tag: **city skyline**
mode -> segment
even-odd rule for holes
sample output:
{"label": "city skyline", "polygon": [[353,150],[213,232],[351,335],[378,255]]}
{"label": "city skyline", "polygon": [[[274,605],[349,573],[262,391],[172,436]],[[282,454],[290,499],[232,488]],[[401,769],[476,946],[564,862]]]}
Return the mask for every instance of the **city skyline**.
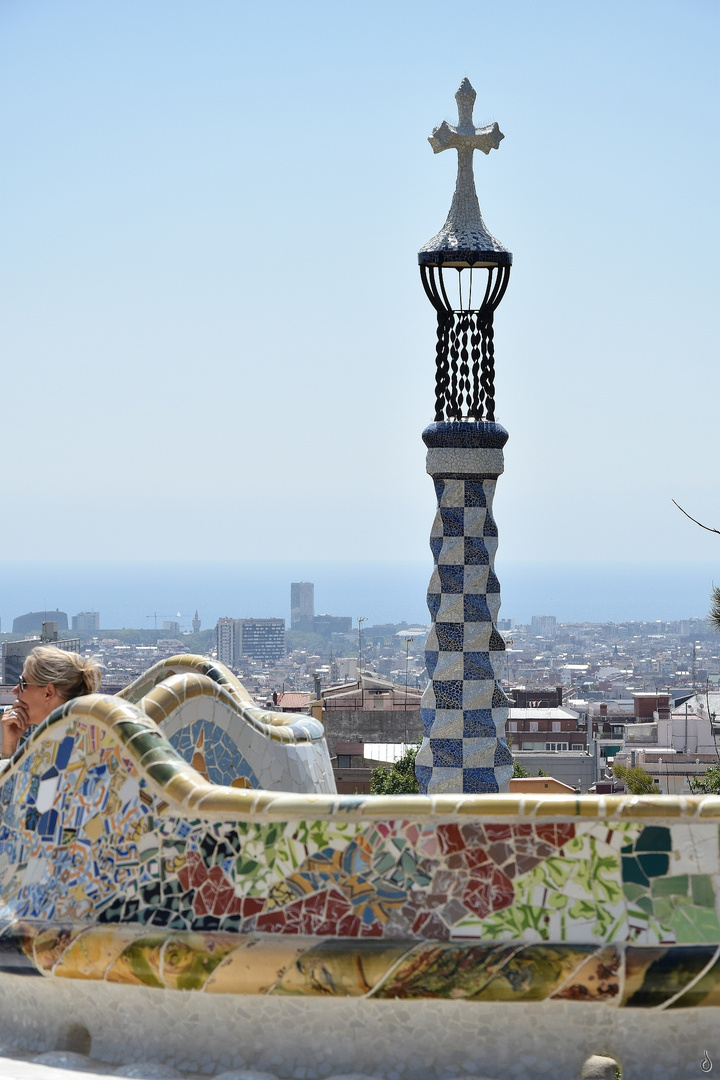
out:
{"label": "city skyline", "polygon": [[[429,569],[428,562],[385,563],[225,564],[93,563],[0,563],[5,585],[0,600],[1,627],[7,632],[15,618],[32,610],[52,612],[57,607],[69,615],[98,610],[102,628],[141,627],[162,629],[164,621],[178,619],[188,629],[197,608],[203,630],[215,625],[218,617],[284,617],[291,626],[290,584],[304,577],[315,582],[316,611],[351,617],[355,627],[359,616],[369,620],[366,625],[392,623],[429,624],[425,598]],[[670,575],[664,564],[601,564],[513,563],[498,559],[505,591],[499,619],[528,624],[533,615],[554,615],[559,622],[612,622],[706,618],[716,567],[712,564],[679,564]]]}

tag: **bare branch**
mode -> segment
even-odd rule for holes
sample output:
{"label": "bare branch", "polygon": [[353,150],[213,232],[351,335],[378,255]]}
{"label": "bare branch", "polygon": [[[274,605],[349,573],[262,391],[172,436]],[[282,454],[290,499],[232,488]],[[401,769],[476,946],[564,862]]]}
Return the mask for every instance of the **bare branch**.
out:
{"label": "bare branch", "polygon": [[673,499],[670,501],[672,501],[681,512],[697,525],[706,530],[720,535],[720,530],[706,526],[701,523],[694,518],[686,511]]}

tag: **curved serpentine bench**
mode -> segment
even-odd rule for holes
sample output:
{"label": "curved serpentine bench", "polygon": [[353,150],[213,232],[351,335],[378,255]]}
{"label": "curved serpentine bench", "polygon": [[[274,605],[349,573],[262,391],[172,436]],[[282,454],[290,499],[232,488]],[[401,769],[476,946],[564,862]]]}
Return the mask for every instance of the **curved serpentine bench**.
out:
{"label": "curved serpentine bench", "polygon": [[[91,694],[54,711],[15,754],[0,777],[0,1040],[25,1048],[52,1049],[80,1026],[95,1057],[113,1063],[151,1058],[204,1073],[249,1065],[311,1080],[356,1070],[399,1079],[441,1080],[451,1075],[572,1080],[591,1054],[610,1055],[622,1064],[624,1080],[700,1075],[700,1061],[720,1059],[719,797],[336,796],[219,787],[193,769],[142,709],[122,698]],[[173,676],[162,690],[177,694]]]}
{"label": "curved serpentine bench", "polygon": [[217,661],[187,654],[174,656],[158,662],[116,696],[139,706],[151,717],[176,750],[206,779],[221,785],[304,792],[334,793],[336,788],[322,723],[309,715],[280,713],[258,708],[242,684],[230,670]]}

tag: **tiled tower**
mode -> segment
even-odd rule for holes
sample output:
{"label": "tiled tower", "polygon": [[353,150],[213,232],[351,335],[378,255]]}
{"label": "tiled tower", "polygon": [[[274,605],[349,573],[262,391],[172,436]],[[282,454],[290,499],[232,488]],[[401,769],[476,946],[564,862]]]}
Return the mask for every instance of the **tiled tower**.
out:
{"label": "tiled tower", "polygon": [[444,227],[418,253],[424,288],[437,313],[436,378],[436,416],[422,434],[428,450],[426,467],[435,484],[438,506],[430,540],[435,566],[427,595],[432,624],[426,647],[426,663],[430,680],[422,698],[423,742],[415,762],[421,793],[489,793],[507,790],[513,763],[505,738],[508,699],[497,682],[504,660],[505,643],[495,627],[500,606],[500,586],[493,569],[498,535],[491,508],[497,479],[503,470],[503,448],[509,433],[495,421],[493,315],[506,289],[513,256],[487,230],[480,212],[473,176],[473,151],[497,149],[503,136],[496,123],[476,129],[472,116],[476,93],[466,78],[456,94],[459,116],[457,128],[445,122],[428,139],[434,151],[458,150],[458,173],[454,198]]}

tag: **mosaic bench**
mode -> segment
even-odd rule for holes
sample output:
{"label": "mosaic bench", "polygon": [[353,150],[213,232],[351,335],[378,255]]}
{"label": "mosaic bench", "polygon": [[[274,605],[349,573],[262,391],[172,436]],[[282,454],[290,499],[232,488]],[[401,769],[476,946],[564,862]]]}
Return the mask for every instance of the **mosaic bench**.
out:
{"label": "mosaic bench", "polygon": [[244,686],[225,665],[207,658],[187,654],[173,656],[157,663],[117,695],[121,699],[137,704],[181,755],[205,778],[216,784],[235,787],[335,794],[336,787],[322,723],[311,716],[278,712],[258,708]]}
{"label": "mosaic bench", "polygon": [[[111,1063],[149,1057],[180,1067],[211,1072],[250,1064],[284,1077],[322,1078],[345,1071],[395,1078],[468,1076],[574,1079],[590,1054],[609,1054],[622,1064],[624,1079],[701,1075],[700,1062],[720,1059],[720,925],[718,921],[720,798],[710,797],[337,796],[218,786],[194,769],[146,712],[131,700],[95,695],[75,700],[51,715],[18,751],[0,779],[0,1039],[23,1048],[54,1048],[80,1029],[94,1056]],[[164,698],[145,688],[139,700],[163,704]]]}

